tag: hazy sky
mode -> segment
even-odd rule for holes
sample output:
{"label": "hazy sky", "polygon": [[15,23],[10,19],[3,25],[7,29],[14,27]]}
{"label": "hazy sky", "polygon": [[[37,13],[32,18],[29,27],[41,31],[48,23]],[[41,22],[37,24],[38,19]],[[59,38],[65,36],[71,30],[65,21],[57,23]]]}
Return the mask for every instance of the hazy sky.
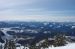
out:
{"label": "hazy sky", "polygon": [[0,0],[0,21],[5,20],[10,20],[25,21],[74,21],[75,22],[74,18],[75,20],[75,0]]}

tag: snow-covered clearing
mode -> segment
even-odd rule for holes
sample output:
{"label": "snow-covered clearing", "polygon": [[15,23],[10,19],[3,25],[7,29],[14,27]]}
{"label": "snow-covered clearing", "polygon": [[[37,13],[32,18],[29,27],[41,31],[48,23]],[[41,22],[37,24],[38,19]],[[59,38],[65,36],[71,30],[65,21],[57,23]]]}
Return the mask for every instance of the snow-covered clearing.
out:
{"label": "snow-covered clearing", "polygon": [[71,43],[65,46],[57,47],[49,47],[49,49],[75,49],[75,43]]}
{"label": "snow-covered clearing", "polygon": [[[45,49],[75,49],[75,43],[70,43],[65,46],[55,47],[51,47]],[[22,45],[21,47],[17,47],[17,49],[23,49],[24,47]],[[26,48],[24,49],[28,49],[30,48]]]}

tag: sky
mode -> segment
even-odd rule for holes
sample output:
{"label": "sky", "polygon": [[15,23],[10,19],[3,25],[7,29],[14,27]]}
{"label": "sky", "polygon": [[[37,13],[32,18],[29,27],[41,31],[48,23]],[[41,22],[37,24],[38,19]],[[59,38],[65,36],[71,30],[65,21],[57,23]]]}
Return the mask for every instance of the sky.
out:
{"label": "sky", "polygon": [[70,22],[75,22],[75,0],[0,0],[0,21],[4,21],[8,20],[8,21],[12,20],[13,21],[56,21],[58,22],[63,21],[61,22],[65,21]]}

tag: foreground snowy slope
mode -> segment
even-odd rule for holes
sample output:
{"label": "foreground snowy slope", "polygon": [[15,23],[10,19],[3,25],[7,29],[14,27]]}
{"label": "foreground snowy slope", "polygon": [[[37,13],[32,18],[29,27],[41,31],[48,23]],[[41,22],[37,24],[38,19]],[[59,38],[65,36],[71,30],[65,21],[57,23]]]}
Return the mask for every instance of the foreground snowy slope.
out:
{"label": "foreground snowy slope", "polygon": [[[75,43],[71,43],[65,46],[55,47],[51,47],[45,49],[75,49]],[[23,49],[24,47],[22,45],[21,47],[17,47],[17,49]],[[26,47],[25,49],[30,49]]]}
{"label": "foreground snowy slope", "polygon": [[57,47],[51,47],[53,48],[49,47],[49,49],[75,49],[75,43],[72,43],[65,46]]}

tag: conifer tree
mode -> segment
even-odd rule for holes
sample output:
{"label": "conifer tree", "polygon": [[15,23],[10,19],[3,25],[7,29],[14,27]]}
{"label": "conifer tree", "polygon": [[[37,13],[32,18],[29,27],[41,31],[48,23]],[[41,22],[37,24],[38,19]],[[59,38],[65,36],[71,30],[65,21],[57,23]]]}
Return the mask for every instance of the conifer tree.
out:
{"label": "conifer tree", "polygon": [[65,37],[64,35],[60,34],[59,34],[55,36],[55,39],[54,46],[64,46],[66,44]]}
{"label": "conifer tree", "polygon": [[41,46],[44,48],[46,48],[50,45],[49,44],[48,38],[44,40],[46,41],[44,42],[43,42]]}

